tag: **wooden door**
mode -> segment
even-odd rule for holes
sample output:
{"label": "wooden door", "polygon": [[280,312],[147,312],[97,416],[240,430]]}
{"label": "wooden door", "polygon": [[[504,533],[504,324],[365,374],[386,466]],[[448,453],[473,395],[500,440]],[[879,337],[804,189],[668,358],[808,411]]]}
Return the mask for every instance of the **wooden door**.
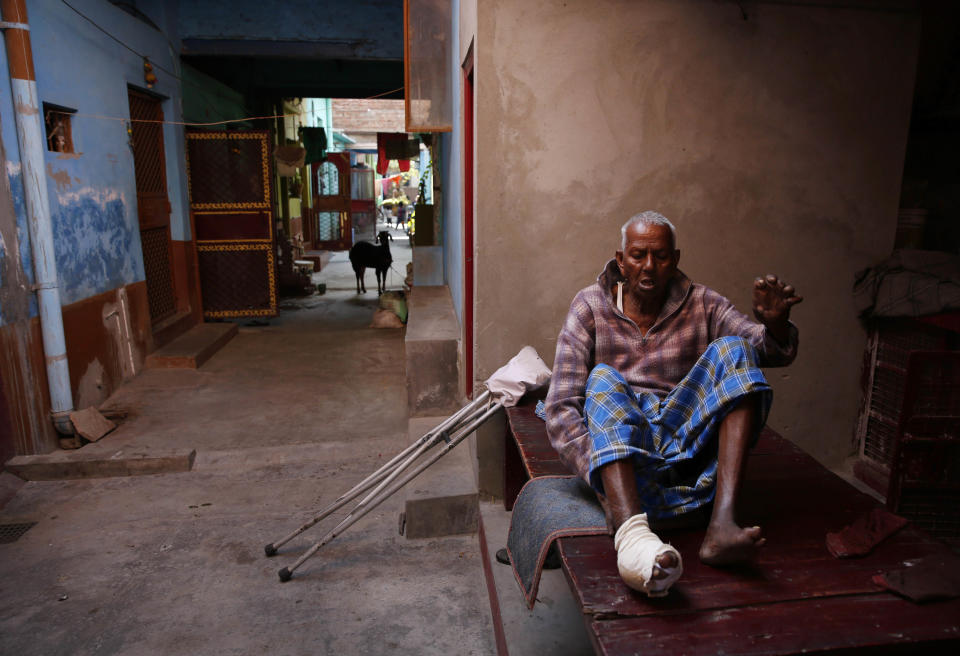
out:
{"label": "wooden door", "polygon": [[137,196],[137,208],[151,322],[155,329],[163,322],[177,313],[177,301],[174,289],[171,261],[170,206],[167,194],[161,99],[129,88],[128,97],[131,121],[131,144],[133,153]]}
{"label": "wooden door", "polygon": [[314,193],[312,217],[313,224],[314,248],[326,250],[347,250],[353,245],[353,230],[351,216],[351,197],[349,157],[347,153],[328,153],[325,161],[312,163],[311,167]]}
{"label": "wooden door", "polygon": [[204,318],[268,317],[277,315],[278,282],[276,272],[276,249],[273,226],[270,155],[271,134],[267,131],[231,131],[187,132],[187,158],[191,213],[195,228],[199,274]]}

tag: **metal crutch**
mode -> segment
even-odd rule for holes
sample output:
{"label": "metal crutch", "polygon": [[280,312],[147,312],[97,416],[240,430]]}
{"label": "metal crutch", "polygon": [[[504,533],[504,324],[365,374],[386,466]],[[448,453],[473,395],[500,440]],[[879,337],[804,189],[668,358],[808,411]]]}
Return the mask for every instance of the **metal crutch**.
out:
{"label": "metal crutch", "polygon": [[[446,445],[385,491],[381,490],[395,477],[390,477],[355,507],[348,515],[290,566],[282,568],[278,573],[281,582],[289,581],[294,571],[321,548],[330,542],[345,530],[403,487],[460,443],[502,407],[502,403],[497,401],[479,414],[474,414],[471,420],[457,430]],[[382,491],[379,497],[374,497]]]}
{"label": "metal crutch", "polygon": [[[490,391],[484,391],[481,395],[429,431],[366,478],[338,498],[319,514],[281,539],[264,546],[265,555],[269,557],[276,554],[278,548],[315,525],[334,512],[379,483],[389,476],[393,478],[412,464],[423,452],[439,443],[451,430],[455,431],[469,414],[471,419],[474,411],[487,401],[490,395]],[[404,459],[408,459],[400,465],[399,469],[391,474],[390,470]],[[373,496],[383,485],[368,496]]]}

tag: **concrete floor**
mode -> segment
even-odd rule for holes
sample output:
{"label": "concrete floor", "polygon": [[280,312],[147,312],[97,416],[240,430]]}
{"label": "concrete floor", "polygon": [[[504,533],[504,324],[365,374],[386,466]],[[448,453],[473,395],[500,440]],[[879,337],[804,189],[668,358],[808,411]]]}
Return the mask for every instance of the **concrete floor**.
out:
{"label": "concrete floor", "polygon": [[[495,649],[477,535],[411,541],[397,534],[401,500],[393,497],[322,550],[297,571],[293,580],[282,585],[275,574],[333,525],[330,519],[287,544],[276,558],[266,559],[261,548],[302,523],[408,443],[402,330],[367,328],[377,300],[375,291],[358,298],[346,253],[339,253],[315,279],[328,284],[326,295],[284,300],[281,316],[265,325],[242,325],[237,336],[197,371],[145,370],[111,397],[105,407],[128,413],[118,430],[84,449],[144,451],[186,447],[198,452],[191,472],[119,478],[22,483],[3,473],[1,489],[12,495],[0,512],[0,522],[37,521],[17,542],[0,545],[0,654],[34,654],[493,654]],[[405,238],[393,241],[394,269],[403,273],[411,255]],[[389,288],[399,289],[403,276],[392,272]]]}
{"label": "concrete floor", "polygon": [[[494,561],[491,566],[504,637],[510,656],[586,656],[594,653],[582,613],[574,600],[562,569],[543,569],[534,608],[528,609],[511,567]],[[498,549],[506,546],[512,513],[504,511],[502,501],[481,503],[480,507],[488,551],[492,558]]]}

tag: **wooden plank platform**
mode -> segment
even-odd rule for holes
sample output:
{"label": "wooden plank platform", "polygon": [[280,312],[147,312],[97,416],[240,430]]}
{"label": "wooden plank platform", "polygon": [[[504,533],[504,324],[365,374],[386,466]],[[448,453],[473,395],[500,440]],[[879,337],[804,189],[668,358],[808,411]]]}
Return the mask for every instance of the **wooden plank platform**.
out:
{"label": "wooden plank platform", "polygon": [[680,654],[764,655],[809,653],[824,654],[896,653],[905,654],[956,654],[958,645],[955,627],[951,628],[944,618],[960,616],[960,603],[956,600],[942,604],[938,612],[930,612],[930,607],[912,604],[889,594],[860,595],[855,599],[839,597],[713,610],[693,614],[591,621],[590,626],[597,653],[606,655],[641,653],[645,656],[673,656]]}
{"label": "wooden plank platform", "polygon": [[[949,552],[948,547],[909,525],[864,558],[840,560],[832,557],[825,547],[825,533],[838,530],[879,504],[817,463],[813,458],[769,429],[763,432],[749,459],[739,511],[741,523],[762,525],[767,542],[754,564],[723,570],[701,564],[697,555],[704,531],[702,527],[660,532],[683,554],[685,572],[666,598],[650,599],[629,589],[618,576],[612,539],[606,536],[563,538],[557,542],[571,591],[581,610],[598,654],[694,654],[793,654],[808,651],[827,653],[924,649],[924,653],[960,650],[960,600],[918,605],[884,591],[871,580],[874,574],[903,567],[905,561]],[[532,401],[508,410],[508,439],[523,465],[507,463],[507,472],[532,477],[567,472],[547,440],[544,423],[534,415]],[[519,483],[506,481],[505,498]]]}
{"label": "wooden plank platform", "polygon": [[211,357],[237,334],[238,330],[237,324],[226,322],[222,323],[202,323],[195,326],[170,343],[147,356],[146,361],[146,368],[198,368]]}

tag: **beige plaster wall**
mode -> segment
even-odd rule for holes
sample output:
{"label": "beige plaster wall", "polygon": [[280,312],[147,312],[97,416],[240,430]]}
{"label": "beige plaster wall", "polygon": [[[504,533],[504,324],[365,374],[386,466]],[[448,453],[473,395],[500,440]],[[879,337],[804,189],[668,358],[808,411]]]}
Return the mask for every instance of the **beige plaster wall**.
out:
{"label": "beige plaster wall", "polygon": [[893,242],[918,40],[918,20],[910,13],[745,2],[747,21],[736,3],[696,1],[492,0],[478,4],[476,57],[477,135],[477,380],[483,380],[528,342],[552,365],[557,334],[574,292],[591,283],[618,245],[619,225],[637,210],[658,209],[678,224],[681,268],[695,280],[719,290],[749,313],[750,286],[755,275],[773,271],[794,284],[807,300],[793,312],[801,334],[800,356],[792,368],[767,370],[776,395],[771,425],[830,465],[849,454],[859,395],[858,376],[865,336],[850,305],[853,273],[889,253]]}
{"label": "beige plaster wall", "polygon": [[462,64],[465,60],[476,34],[477,16],[477,0],[460,0],[459,5],[459,41],[460,51],[459,60]]}

